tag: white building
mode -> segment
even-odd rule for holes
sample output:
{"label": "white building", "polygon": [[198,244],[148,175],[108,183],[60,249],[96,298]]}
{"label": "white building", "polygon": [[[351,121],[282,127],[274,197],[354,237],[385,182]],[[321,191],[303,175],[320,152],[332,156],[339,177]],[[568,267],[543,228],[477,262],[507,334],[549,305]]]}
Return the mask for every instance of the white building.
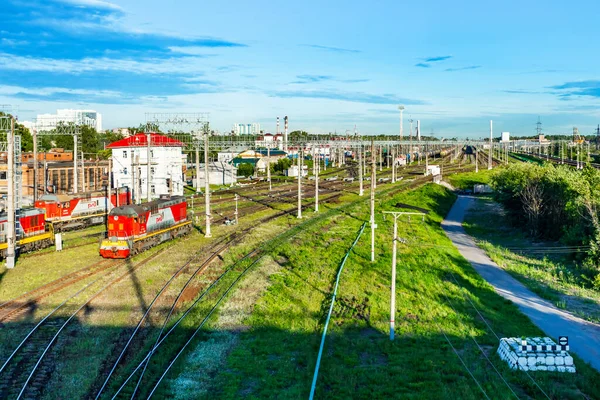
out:
{"label": "white building", "polygon": [[147,134],[140,133],[112,143],[106,147],[112,150],[112,158],[113,178],[117,187],[126,187],[133,188],[133,192],[136,202],[141,199],[148,199],[148,152],[150,157],[150,199],[158,198],[161,194],[183,195],[184,181],[184,173],[183,168],[184,158],[182,153],[183,143],[175,139],[155,133],[151,133],[150,147],[148,151]]}
{"label": "white building", "polygon": [[501,141],[504,142],[510,142],[510,133],[508,132],[502,132],[501,135]]}
{"label": "white building", "polygon": [[219,151],[217,156],[218,162],[230,162],[239,154],[246,150],[246,148],[244,147],[239,146],[235,147],[234,145],[234,147],[230,147],[226,149]]}
{"label": "white building", "polygon": [[52,124],[54,125],[60,122],[69,123],[74,123],[80,125],[87,125],[95,128],[98,133],[102,131],[102,115],[94,110],[58,109],[56,114],[39,114],[37,117],[37,124],[46,125]]}
{"label": "white building", "polygon": [[255,147],[263,147],[276,148],[282,151],[283,147],[284,141],[284,134],[276,134],[274,135],[270,133],[265,134],[257,137],[255,141]]}
{"label": "white building", "polygon": [[260,124],[258,123],[251,123],[245,124],[237,123],[233,125],[233,131],[235,135],[256,135],[260,134]]}
{"label": "white building", "polygon": [[[230,164],[225,162],[209,162],[209,184],[216,185],[230,185],[237,182],[237,168]],[[199,175],[200,181],[200,187],[204,189],[205,181],[205,165],[200,163],[200,171]],[[192,180],[192,185],[195,189],[197,183],[195,177]]]}
{"label": "white building", "polygon": [[[293,165],[291,166],[286,171],[286,176],[293,177],[297,177],[299,168],[298,165]],[[308,168],[305,164],[302,167],[302,176],[304,177],[308,176]]]}

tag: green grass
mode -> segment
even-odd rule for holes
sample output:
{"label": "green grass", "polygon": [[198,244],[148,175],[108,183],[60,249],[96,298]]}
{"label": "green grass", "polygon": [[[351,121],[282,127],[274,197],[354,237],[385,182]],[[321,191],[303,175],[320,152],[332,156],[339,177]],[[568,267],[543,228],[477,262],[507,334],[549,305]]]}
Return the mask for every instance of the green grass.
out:
{"label": "green grass", "polygon": [[[397,284],[396,341],[389,342],[389,289],[392,221],[377,215],[376,262],[370,263],[369,227],[349,258],[343,274],[323,358],[317,390],[317,398],[379,398],[383,397],[457,399],[482,398],[481,394],[442,334],[447,336],[491,398],[508,398],[510,393],[474,344],[471,337],[475,337],[497,367],[521,397],[541,398],[542,394],[522,373],[510,371],[494,353],[498,342],[462,296],[469,296],[500,337],[540,335],[540,331],[511,303],[501,298],[473,270],[446,238],[438,224],[454,202],[455,196],[437,185],[427,185],[419,189],[383,198],[377,210],[393,209],[393,204],[400,201],[433,210],[425,220],[400,221],[399,236],[408,239],[407,245],[400,245]],[[234,329],[222,326],[223,310],[207,332],[175,370],[166,394],[186,398],[307,398],[322,330],[337,269],[342,258],[368,214],[367,202],[361,202],[345,209],[343,215],[331,215],[274,250],[271,257],[278,265],[270,265],[267,288]],[[581,398],[581,391],[592,397],[600,392],[597,373],[577,360],[578,375],[532,374],[540,385],[554,398]],[[210,380],[202,379],[201,391],[182,391],[177,385],[189,382],[191,361],[209,366]],[[453,282],[452,275],[460,282],[460,286]]]}
{"label": "green grass", "polygon": [[469,172],[450,175],[443,178],[446,180],[454,187],[461,190],[473,190],[473,186],[476,184],[488,184],[490,180],[491,175],[494,170],[483,169],[478,172]]}
{"label": "green grass", "polygon": [[548,243],[536,242],[529,238],[521,228],[511,226],[502,210],[501,206],[489,199],[479,199],[476,204],[467,214],[463,225],[468,233],[475,238],[479,246],[483,248],[492,260],[540,296],[550,301],[557,306],[585,319],[596,322],[600,322],[600,292],[589,287],[589,283],[579,271],[575,262],[569,257],[569,253],[539,253],[515,252],[508,249],[517,247],[534,249],[541,246],[562,246],[555,242]]}

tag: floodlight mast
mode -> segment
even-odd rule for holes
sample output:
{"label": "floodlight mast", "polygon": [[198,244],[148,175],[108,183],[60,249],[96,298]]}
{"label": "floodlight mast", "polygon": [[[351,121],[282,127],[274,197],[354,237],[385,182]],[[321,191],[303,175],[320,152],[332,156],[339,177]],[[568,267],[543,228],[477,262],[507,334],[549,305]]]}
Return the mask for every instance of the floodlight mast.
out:
{"label": "floodlight mast", "polygon": [[403,139],[403,112],[405,109],[406,108],[402,105],[399,105],[398,108],[400,112],[400,141],[404,140]]}

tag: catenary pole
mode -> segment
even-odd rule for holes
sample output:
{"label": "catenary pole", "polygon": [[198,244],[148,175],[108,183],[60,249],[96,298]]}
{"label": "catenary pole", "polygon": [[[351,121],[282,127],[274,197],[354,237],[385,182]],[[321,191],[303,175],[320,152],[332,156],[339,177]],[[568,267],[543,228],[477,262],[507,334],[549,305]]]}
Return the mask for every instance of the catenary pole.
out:
{"label": "catenary pole", "polygon": [[362,144],[363,143],[359,144],[358,157],[358,163],[359,183],[359,196],[363,196],[364,194],[363,181],[363,148]]}
{"label": "catenary pole", "polygon": [[372,138],[371,143],[371,179],[370,202],[370,216],[371,238],[371,262],[375,262],[375,231],[376,227],[375,222],[375,191],[376,167],[375,148],[374,141]]}
{"label": "catenary pole", "polygon": [[[319,165],[317,160],[317,164],[315,170],[315,208],[314,212],[319,212]],[[313,167],[316,159],[315,155],[316,151],[315,150],[317,149],[313,149]]]}
{"label": "catenary pole", "polygon": [[204,152],[205,174],[205,200],[206,222],[205,237],[211,237],[211,225],[210,218],[211,220],[210,205],[210,199],[209,166],[208,164],[209,160],[209,134],[208,129],[205,129],[204,136]]}
{"label": "catenary pole", "polygon": [[11,128],[7,135],[7,142],[8,147],[7,152],[7,172],[8,178],[7,203],[7,243],[6,268],[11,270],[15,265],[15,243],[16,239],[15,224],[15,173],[14,168],[15,170],[14,131],[15,118],[11,116]]}
{"label": "catenary pole", "polygon": [[297,218],[300,219],[302,218],[302,210],[301,206],[302,198],[302,190],[301,186],[302,172],[301,158],[302,158],[301,154],[300,145],[299,145],[297,153],[298,161],[297,159],[298,173],[298,193],[297,195],[298,199],[298,203]]}
{"label": "catenary pole", "polygon": [[38,198],[38,151],[37,134],[37,130],[33,128],[33,142],[34,174],[33,185],[34,189],[33,191],[33,195],[34,205]]}

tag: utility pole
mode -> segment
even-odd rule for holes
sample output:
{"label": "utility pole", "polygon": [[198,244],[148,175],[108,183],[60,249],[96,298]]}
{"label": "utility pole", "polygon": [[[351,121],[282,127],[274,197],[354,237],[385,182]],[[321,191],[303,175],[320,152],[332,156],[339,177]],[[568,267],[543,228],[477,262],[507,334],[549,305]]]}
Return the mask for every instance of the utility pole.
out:
{"label": "utility pole", "polygon": [[135,163],[135,152],[136,151],[132,150],[131,164],[132,186],[132,203],[134,204],[138,204],[137,201],[140,195],[137,190],[136,184]]}
{"label": "utility pole", "polygon": [[7,196],[7,230],[7,245],[6,268],[10,269],[14,268],[15,264],[16,227],[15,214],[15,174],[14,167],[15,161],[14,122],[15,124],[14,116],[11,116],[11,125],[10,130],[7,135],[8,148],[7,155],[7,181],[8,185]]}
{"label": "utility pole", "polygon": [[390,304],[390,340],[393,341],[395,332],[396,290],[396,278],[397,256],[397,242],[400,241],[406,244],[406,240],[402,238],[398,238],[397,231],[397,219],[402,215],[412,215],[421,215],[424,219],[425,213],[405,212],[384,211],[383,214],[390,214],[394,217],[393,240],[392,269]]}
{"label": "utility pole", "polygon": [[74,164],[73,177],[73,193],[78,193],[78,168],[77,164],[78,164],[77,158],[78,159],[77,155],[78,145],[78,137],[77,132],[73,134],[74,141],[73,160]]}
{"label": "utility pole", "polygon": [[208,124],[206,124],[204,131],[204,151],[205,173],[205,200],[206,222],[205,237],[210,238],[211,236],[211,225],[210,221],[211,217],[210,208],[210,197],[209,174],[209,164],[208,166],[209,158],[209,137]]}
{"label": "utility pole", "polygon": [[363,196],[364,195],[363,182],[363,151],[362,140],[359,144],[358,157],[358,163],[359,183],[359,196]]}
{"label": "utility pole", "polygon": [[[238,197],[239,199],[237,192],[235,195],[235,220],[236,226],[238,223]],[[193,197],[192,198],[193,200]]]}
{"label": "utility pole", "polygon": [[[317,163],[315,170],[315,212],[319,212],[319,166]],[[313,165],[314,167],[315,155],[315,150],[317,149],[313,149]]]}
{"label": "utility pole", "polygon": [[271,175],[270,170],[271,163],[270,160],[270,145],[267,145],[267,179],[269,183],[269,191],[272,191]]}
{"label": "utility pole", "polygon": [[33,137],[33,148],[34,168],[33,186],[34,188],[33,195],[34,205],[38,198],[38,152],[37,133],[37,129],[33,129],[32,131]]}
{"label": "utility pole", "polygon": [[388,144],[386,147],[386,168],[389,169],[390,167],[390,147]]}
{"label": "utility pole", "polygon": [[111,201],[112,183],[112,178],[111,180],[112,174],[112,155],[108,160],[107,182],[107,187],[108,199],[109,203]]}
{"label": "utility pole", "polygon": [[82,150],[81,155],[81,159],[82,177],[82,192],[86,192],[86,184],[85,165],[84,153]]}
{"label": "utility pole", "polygon": [[477,174],[478,170],[478,151],[476,148],[475,153],[475,171]]}
{"label": "utility pole", "polygon": [[492,168],[493,148],[493,122],[494,121],[490,120],[490,141],[489,145],[490,145],[488,161],[488,170],[491,170]]}
{"label": "utility pole", "polygon": [[395,146],[392,146],[391,154],[392,158],[392,181],[390,182],[395,183],[396,181],[396,171],[395,158],[396,160]]}
{"label": "utility pole", "polygon": [[298,199],[298,203],[297,218],[300,219],[302,218],[302,203],[301,205],[302,200],[301,181],[302,175],[301,154],[300,145],[299,145],[297,153],[298,161],[297,159],[298,173],[298,193],[297,195]]}
{"label": "utility pole", "polygon": [[382,172],[383,157],[382,156],[383,151],[382,150],[383,146],[381,144],[379,147],[379,172]]}
{"label": "utility pole", "polygon": [[200,158],[200,151],[199,140],[196,141],[195,154],[195,163],[196,183],[196,193],[200,193]]}
{"label": "utility pole", "polygon": [[371,237],[371,262],[375,262],[375,231],[376,227],[375,220],[375,184],[376,172],[375,149],[374,141],[372,138],[371,143],[372,164],[371,171],[371,179],[370,202],[370,215]]}
{"label": "utility pole", "polygon": [[[147,183],[146,187],[147,191],[147,201],[151,201],[152,200],[151,191],[151,133],[147,133],[147,164],[146,162],[147,172],[146,176],[147,178]],[[172,179],[171,180],[170,189],[171,187],[172,189],[173,185]]]}

